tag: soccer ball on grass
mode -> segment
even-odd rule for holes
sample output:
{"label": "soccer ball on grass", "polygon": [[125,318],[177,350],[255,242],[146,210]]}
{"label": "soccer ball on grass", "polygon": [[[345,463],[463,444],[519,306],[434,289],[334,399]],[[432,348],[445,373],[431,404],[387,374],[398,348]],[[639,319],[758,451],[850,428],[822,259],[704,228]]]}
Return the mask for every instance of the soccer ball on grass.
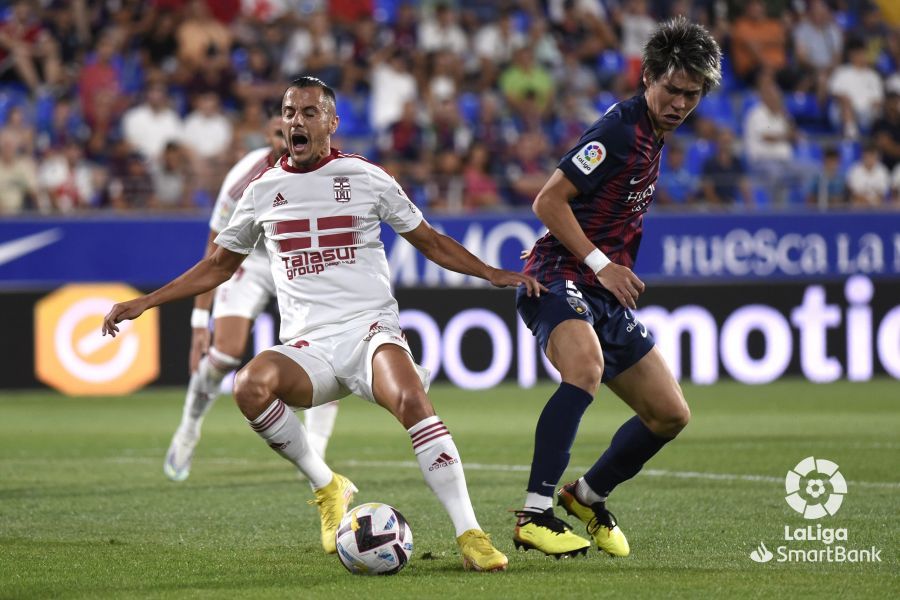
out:
{"label": "soccer ball on grass", "polygon": [[365,503],[349,510],[342,520],[336,534],[337,553],[341,562],[351,573],[369,575],[388,575],[397,573],[404,568],[412,554],[413,548],[413,538],[411,530],[405,518],[393,507],[380,503]]}

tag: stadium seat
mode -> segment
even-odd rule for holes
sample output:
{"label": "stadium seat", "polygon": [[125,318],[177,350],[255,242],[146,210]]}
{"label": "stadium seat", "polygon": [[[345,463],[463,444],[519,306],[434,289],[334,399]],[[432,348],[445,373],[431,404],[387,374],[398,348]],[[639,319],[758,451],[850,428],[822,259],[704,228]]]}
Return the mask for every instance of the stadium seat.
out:
{"label": "stadium seat", "polygon": [[40,94],[36,99],[34,105],[34,123],[38,131],[44,130],[50,127],[53,118],[53,114],[55,107],[55,99],[52,94]]}
{"label": "stadium seat", "polygon": [[477,94],[470,92],[461,93],[458,99],[458,108],[461,116],[470,126],[477,122],[480,112],[480,100]]}
{"label": "stadium seat", "polygon": [[702,174],[704,165],[708,159],[712,156],[715,151],[715,144],[704,139],[697,139],[688,146],[685,158],[685,166],[693,175],[698,176]]}
{"label": "stadium seat", "polygon": [[856,162],[858,161],[861,155],[861,147],[860,143],[852,140],[844,140],[839,144],[838,149],[840,155],[841,171],[846,172]]}
{"label": "stadium seat", "polygon": [[618,101],[612,93],[606,91],[602,91],[597,96],[595,100],[595,107],[602,116],[608,109]]}
{"label": "stadium seat", "polygon": [[730,99],[726,93],[715,91],[706,96],[696,109],[698,115],[714,121],[717,125],[722,126],[731,127],[735,120],[735,118]]}
{"label": "stadium seat", "polygon": [[752,194],[754,205],[758,208],[766,208],[772,206],[772,199],[767,189],[763,186],[757,185],[752,185]]}
{"label": "stadium seat", "polygon": [[9,110],[16,106],[28,106],[28,91],[17,85],[4,85],[0,90],[0,124],[5,124],[8,117]]}
{"label": "stadium seat", "polygon": [[794,157],[799,161],[813,163],[821,165],[823,161],[824,152],[820,144],[814,140],[806,138],[801,138],[794,147]]}

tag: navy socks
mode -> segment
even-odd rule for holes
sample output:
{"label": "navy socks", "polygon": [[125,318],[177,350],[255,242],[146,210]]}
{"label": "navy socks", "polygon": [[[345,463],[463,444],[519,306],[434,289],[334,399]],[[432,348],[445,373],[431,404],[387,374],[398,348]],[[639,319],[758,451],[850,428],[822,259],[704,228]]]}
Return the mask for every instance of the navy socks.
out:
{"label": "navy socks", "polygon": [[619,484],[635,476],[647,461],[672,439],[659,436],[648,429],[636,415],[624,423],[614,435],[609,447],[584,476],[584,480],[595,493],[604,498]]}
{"label": "navy socks", "polygon": [[555,487],[568,465],[571,449],[583,414],[594,398],[591,394],[573,385],[563,382],[548,401],[539,418],[535,432],[535,444],[530,476],[527,489],[528,492],[550,497],[554,494]]}

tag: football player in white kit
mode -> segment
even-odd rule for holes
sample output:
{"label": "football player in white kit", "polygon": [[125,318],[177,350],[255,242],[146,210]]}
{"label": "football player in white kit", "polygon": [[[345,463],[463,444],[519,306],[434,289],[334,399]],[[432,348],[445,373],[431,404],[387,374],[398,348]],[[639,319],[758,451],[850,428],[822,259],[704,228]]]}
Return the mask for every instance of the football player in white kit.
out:
{"label": "football player in white kit", "polygon": [[[218,395],[223,378],[240,365],[252,324],[276,293],[265,249],[260,242],[231,278],[216,289],[196,296],[191,317],[192,338],[189,364],[191,375],[185,399],[181,421],[172,439],[165,458],[163,472],[172,481],[184,481],[189,475],[195,448],[200,438],[202,422]],[[281,126],[281,111],[279,103],[266,108],[269,117],[265,132],[268,145],[251,151],[239,160],[228,172],[221,186],[209,223],[210,230],[205,256],[210,256],[217,247],[212,240],[226,227],[237,204],[249,183],[276,162],[287,150]],[[323,458],[334,424],[339,403],[333,402],[304,411],[305,423],[310,444]],[[211,347],[209,323],[211,306],[215,337]]]}
{"label": "football player in white kit", "polygon": [[524,286],[529,295],[547,291],[534,278],[488,266],[458,243],[433,229],[390,175],[359,156],[343,154],[330,147],[331,138],[338,126],[333,89],[314,77],[301,77],[290,84],[282,101],[283,128],[289,153],[248,186],[227,227],[216,237],[217,251],[171,282],[143,297],[114,305],[104,319],[101,333],[115,335],[120,321],[136,318],[150,307],[210,290],[232,276],[261,237],[264,241],[278,297],[282,344],[260,353],[239,372],[235,381],[234,399],[252,427],[276,452],[294,464],[311,482],[321,518],[321,541],[326,553],[336,553],[335,532],[357,488],[347,478],[333,472],[310,446],[304,427],[292,410],[317,406],[352,393],[379,404],[391,412],[409,432],[421,473],[452,519],[465,568],[483,571],[505,570],[508,561],[480,528],[470,501],[459,451],[426,394],[427,372],[414,363],[399,324],[398,307],[391,291],[387,259],[379,236],[382,221],[390,226],[434,263],[454,271],[486,279],[497,287]]}

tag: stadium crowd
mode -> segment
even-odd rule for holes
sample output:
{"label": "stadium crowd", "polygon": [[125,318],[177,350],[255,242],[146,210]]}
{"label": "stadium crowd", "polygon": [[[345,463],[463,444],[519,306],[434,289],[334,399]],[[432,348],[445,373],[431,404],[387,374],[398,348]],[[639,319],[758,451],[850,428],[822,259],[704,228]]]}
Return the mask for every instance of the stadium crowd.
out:
{"label": "stadium crowd", "polygon": [[641,49],[658,21],[681,14],[705,25],[725,48],[724,84],[705,99],[688,123],[666,142],[657,194],[658,207],[741,210],[806,206],[900,207],[900,26],[868,0],[521,0],[502,2],[467,0],[15,0],[0,11],[0,214],[57,213],[90,210],[207,210],[226,170],[250,149],[264,145],[265,104],[279,99],[288,82],[299,73],[318,76],[339,90],[337,147],[369,156],[390,171],[419,205],[431,213],[460,214],[527,207],[554,168],[554,162],[605,109],[639,89]]}

